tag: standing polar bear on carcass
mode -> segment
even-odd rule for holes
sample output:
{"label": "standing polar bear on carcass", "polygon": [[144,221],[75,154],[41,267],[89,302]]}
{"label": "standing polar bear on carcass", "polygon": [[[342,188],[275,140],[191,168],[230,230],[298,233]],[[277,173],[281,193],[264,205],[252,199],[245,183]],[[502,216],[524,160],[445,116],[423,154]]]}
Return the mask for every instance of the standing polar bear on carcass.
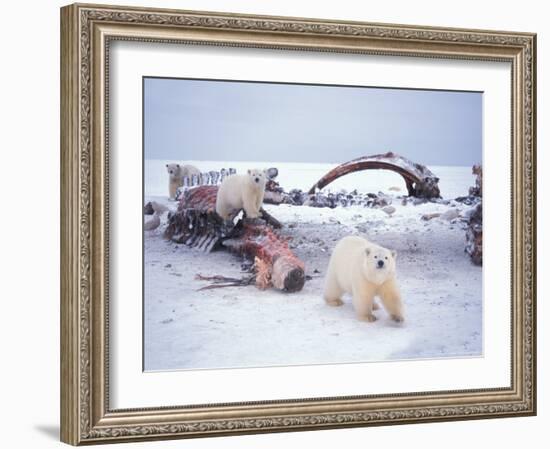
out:
{"label": "standing polar bear on carcass", "polygon": [[379,296],[384,307],[394,321],[399,322],[404,321],[402,300],[395,277],[396,269],[396,253],[358,236],[348,236],[339,241],[334,250],[330,259],[325,282],[324,300],[331,306],[339,306],[343,304],[341,297],[344,293],[350,293],[352,297],[352,303],[358,318],[365,321],[372,322],[376,320],[373,310],[379,309],[375,301],[375,296]]}
{"label": "standing polar bear on carcass", "polygon": [[248,170],[247,175],[239,175],[235,174],[225,178],[218,190],[216,202],[216,212],[225,220],[229,220],[243,208],[247,217],[252,219],[260,217],[260,209],[263,202],[267,177],[265,171],[256,169]]}

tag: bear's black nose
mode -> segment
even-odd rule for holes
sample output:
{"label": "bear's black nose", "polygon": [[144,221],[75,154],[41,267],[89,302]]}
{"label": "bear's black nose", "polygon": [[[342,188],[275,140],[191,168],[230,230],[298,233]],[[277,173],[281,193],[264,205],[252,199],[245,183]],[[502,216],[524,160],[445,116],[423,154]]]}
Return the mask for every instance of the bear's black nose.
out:
{"label": "bear's black nose", "polygon": [[379,260],[377,264],[379,268],[382,268],[384,265],[384,261],[380,260]]}
{"label": "bear's black nose", "polygon": [[259,178],[255,178],[255,182],[258,183],[259,182]]}

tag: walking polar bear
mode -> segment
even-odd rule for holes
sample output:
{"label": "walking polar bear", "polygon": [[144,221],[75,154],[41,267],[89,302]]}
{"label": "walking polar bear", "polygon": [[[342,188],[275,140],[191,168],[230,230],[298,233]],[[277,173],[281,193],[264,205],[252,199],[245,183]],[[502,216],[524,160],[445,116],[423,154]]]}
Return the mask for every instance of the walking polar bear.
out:
{"label": "walking polar bear", "polygon": [[194,175],[200,176],[200,170],[192,165],[183,165],[172,163],[174,164],[166,164],[166,168],[169,175],[169,198],[173,200],[175,199],[178,187],[183,187],[183,178],[186,177],[190,178]]}
{"label": "walking polar bear", "polygon": [[339,306],[343,304],[341,297],[343,293],[351,293],[353,305],[358,318],[365,321],[372,322],[376,320],[373,310],[379,308],[374,300],[375,296],[379,296],[384,307],[394,321],[399,322],[404,321],[402,300],[395,277],[396,269],[396,253],[373,243],[359,236],[348,236],[340,240],[334,249],[330,259],[325,282],[324,298],[327,304],[334,306]]}
{"label": "walking polar bear", "polygon": [[218,190],[216,202],[216,212],[225,220],[229,220],[243,208],[247,217],[252,219],[260,217],[260,209],[263,201],[267,179],[266,174],[263,170],[253,169],[248,171],[246,175],[232,175],[224,179]]}

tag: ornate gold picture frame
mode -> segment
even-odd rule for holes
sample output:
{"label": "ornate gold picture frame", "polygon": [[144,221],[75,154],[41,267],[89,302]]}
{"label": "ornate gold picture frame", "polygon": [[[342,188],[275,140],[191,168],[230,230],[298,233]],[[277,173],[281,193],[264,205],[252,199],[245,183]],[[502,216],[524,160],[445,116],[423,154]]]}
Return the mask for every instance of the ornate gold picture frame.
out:
{"label": "ornate gold picture frame", "polygon": [[[83,444],[349,427],[534,415],[536,409],[536,35],[528,33],[440,28],[279,17],[265,17],[236,14],[166,10],[79,4],[61,8],[61,440],[74,445]],[[481,61],[506,61],[512,66],[510,138],[512,156],[511,261],[511,376],[509,388],[499,388],[337,397],[298,398],[294,399],[135,409],[112,409],[110,405],[109,324],[109,95],[108,86],[110,45],[117,40],[174,44],[201,44],[213,46],[362,54]],[[499,279],[484,279],[489,284]]]}

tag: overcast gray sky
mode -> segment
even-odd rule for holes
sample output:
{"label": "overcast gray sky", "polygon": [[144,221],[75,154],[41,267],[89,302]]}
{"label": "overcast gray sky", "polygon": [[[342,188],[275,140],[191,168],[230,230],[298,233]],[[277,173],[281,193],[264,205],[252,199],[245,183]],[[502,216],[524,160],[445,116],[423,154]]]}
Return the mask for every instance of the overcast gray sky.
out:
{"label": "overcast gray sky", "polygon": [[482,93],[462,92],[262,83],[146,78],[144,82],[144,150],[146,159],[263,161],[286,162],[321,162],[340,163],[360,156],[392,151],[425,165],[452,165],[469,166],[482,161]]}

